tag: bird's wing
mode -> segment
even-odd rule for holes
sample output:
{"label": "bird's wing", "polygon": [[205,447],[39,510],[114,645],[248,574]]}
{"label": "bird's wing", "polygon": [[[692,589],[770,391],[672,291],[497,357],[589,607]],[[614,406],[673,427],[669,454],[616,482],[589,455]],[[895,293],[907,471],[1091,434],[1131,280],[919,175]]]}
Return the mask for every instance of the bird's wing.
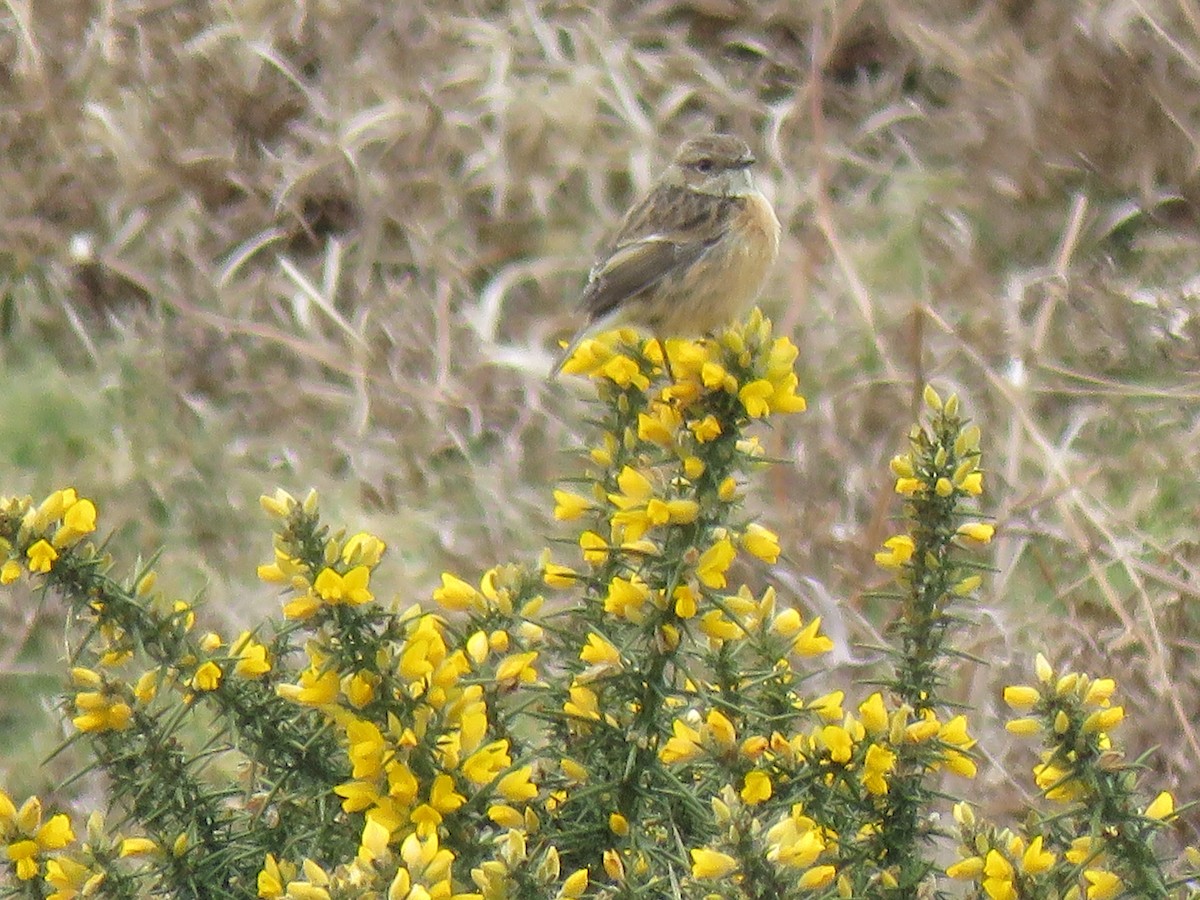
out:
{"label": "bird's wing", "polygon": [[593,267],[581,302],[592,322],[611,312],[623,302],[647,291],[666,278],[684,271],[701,257],[724,233],[732,207],[722,199],[673,186],[660,186],[627,215],[608,253]]}

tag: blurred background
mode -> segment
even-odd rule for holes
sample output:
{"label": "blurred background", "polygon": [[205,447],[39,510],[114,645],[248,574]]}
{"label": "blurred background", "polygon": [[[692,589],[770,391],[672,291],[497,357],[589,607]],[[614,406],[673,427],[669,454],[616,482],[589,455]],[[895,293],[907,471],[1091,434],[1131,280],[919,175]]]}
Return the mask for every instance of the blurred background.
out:
{"label": "blurred background", "polygon": [[[965,665],[952,690],[975,707],[983,767],[967,794],[1003,805],[1028,796],[1033,750],[997,728],[1002,685],[1030,679],[1037,649],[1058,666],[1117,676],[1130,717],[1122,729],[1133,756],[1154,747],[1152,787],[1200,799],[1200,604],[1197,593],[1200,444],[1200,11],[1192,0],[763,0],[440,3],[15,0],[0,11],[0,493],[41,495],[68,484],[97,501],[120,574],[161,550],[159,586],[204,604],[203,621],[225,633],[277,611],[277,599],[253,574],[272,549],[260,492],[319,489],[328,521],[380,533],[391,547],[375,593],[407,603],[425,599],[445,568],[471,581],[495,562],[532,559],[563,527],[552,521],[551,483],[581,469],[571,452],[587,440],[583,384],[544,381],[556,344],[579,324],[573,305],[597,245],[683,137],[716,128],[744,136],[761,158],[756,174],[785,227],[780,259],[761,303],[801,350],[800,377],[811,408],[763,436],[769,453],[782,459],[751,492],[762,522],[781,534],[786,560],[742,574],[823,621],[838,645],[829,687],[864,675],[889,614],[873,557],[899,509],[886,460],[903,449],[926,380],[959,397],[984,430],[985,511],[1000,527],[982,609],[957,644],[989,665]],[[53,598],[7,589],[0,608],[0,781],[17,797],[58,784],[67,763],[34,767],[62,736],[49,710],[62,683],[63,611]]]}

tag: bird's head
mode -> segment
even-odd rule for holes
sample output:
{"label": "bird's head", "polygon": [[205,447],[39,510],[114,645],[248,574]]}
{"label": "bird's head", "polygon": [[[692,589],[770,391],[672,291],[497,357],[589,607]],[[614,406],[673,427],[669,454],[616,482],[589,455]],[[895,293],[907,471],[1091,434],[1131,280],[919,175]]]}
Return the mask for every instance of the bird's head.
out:
{"label": "bird's head", "polygon": [[713,134],[687,140],[677,149],[670,167],[664,177],[672,183],[703,193],[718,196],[743,196],[755,190],[749,170],[756,159],[747,144],[737,137],[721,134]]}

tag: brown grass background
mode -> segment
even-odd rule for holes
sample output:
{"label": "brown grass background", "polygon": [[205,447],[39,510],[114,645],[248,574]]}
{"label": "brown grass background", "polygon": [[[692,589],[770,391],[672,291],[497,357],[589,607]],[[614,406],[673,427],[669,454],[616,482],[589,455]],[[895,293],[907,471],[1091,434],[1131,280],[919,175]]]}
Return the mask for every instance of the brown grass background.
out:
{"label": "brown grass background", "polygon": [[[160,585],[203,601],[211,625],[231,630],[277,609],[253,570],[271,551],[258,493],[318,487],[329,520],[380,532],[392,547],[377,593],[421,600],[447,567],[470,579],[498,560],[528,559],[563,529],[550,519],[549,484],[579,467],[563,452],[588,439],[578,385],[547,385],[547,360],[576,322],[571,306],[597,243],[682,137],[716,127],[743,135],[760,155],[759,178],[784,223],[784,248],[762,305],[801,348],[801,378],[811,409],[764,435],[769,452],[784,459],[755,489],[762,521],[781,533],[787,558],[773,572],[747,571],[826,623],[839,645],[831,686],[859,675],[889,611],[866,593],[884,584],[871,559],[898,508],[885,462],[903,447],[923,382],[957,393],[985,430],[986,511],[1000,526],[980,619],[959,641],[990,665],[964,665],[951,690],[974,707],[984,769],[976,784],[953,786],[1000,809],[1028,795],[1032,750],[995,727],[1002,685],[1031,678],[1032,653],[1042,648],[1056,665],[1117,676],[1132,719],[1122,730],[1133,755],[1154,747],[1149,784],[1200,799],[1200,694],[1197,676],[1200,344],[1200,12],[1191,0],[842,0],[446,3],[6,0],[0,13],[0,491],[39,494],[68,483],[97,500],[121,570],[163,548]],[[16,794],[50,790],[65,764],[32,769],[58,737],[45,710],[59,685],[63,611],[51,599],[8,590],[0,610],[2,781]]]}

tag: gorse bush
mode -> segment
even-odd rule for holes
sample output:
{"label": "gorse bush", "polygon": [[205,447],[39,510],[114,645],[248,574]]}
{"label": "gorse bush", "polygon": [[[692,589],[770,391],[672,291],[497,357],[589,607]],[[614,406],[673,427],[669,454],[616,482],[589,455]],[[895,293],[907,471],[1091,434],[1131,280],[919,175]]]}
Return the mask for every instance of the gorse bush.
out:
{"label": "gorse bush", "polygon": [[199,629],[197,611],[161,591],[150,568],[119,579],[106,549],[95,544],[96,508],[73,490],[0,503],[0,582],[28,579],[66,598],[74,637],[65,713],[107,777],[113,809],[79,821],[0,794],[0,836],[6,846],[8,894],[23,897],[461,898],[709,898],[889,897],[1088,898],[1195,896],[1184,860],[1162,859],[1164,830],[1176,813],[1170,794],[1148,792],[1112,737],[1123,716],[1113,680],[1057,671],[1039,654],[1032,685],[1007,687],[1011,731],[1043,740],[1032,777],[1042,799],[1010,830],[983,821],[963,796],[977,770],[968,718],[943,696],[946,679],[964,661],[951,643],[988,568],[978,552],[994,531],[968,509],[983,490],[979,430],[963,416],[957,399],[925,390],[926,416],[892,464],[906,525],[875,556],[895,576],[885,677],[867,689],[813,696],[805,684],[833,643],[774,589],[735,580],[778,559],[779,538],[748,518],[742,498],[768,462],[754,433],[759,420],[804,410],[793,367],[797,349],[757,313],[711,341],[643,341],[625,331],[584,343],[566,368],[593,380],[597,395],[586,474],[554,492],[556,516],[577,530],[535,563],[498,565],[475,579],[445,573],[431,605],[377,600],[371,579],[386,557],[383,539],[323,524],[315,493],[300,501],[280,490],[261,502],[276,524],[272,558],[258,574],[284,591],[282,618],[232,638]]}

